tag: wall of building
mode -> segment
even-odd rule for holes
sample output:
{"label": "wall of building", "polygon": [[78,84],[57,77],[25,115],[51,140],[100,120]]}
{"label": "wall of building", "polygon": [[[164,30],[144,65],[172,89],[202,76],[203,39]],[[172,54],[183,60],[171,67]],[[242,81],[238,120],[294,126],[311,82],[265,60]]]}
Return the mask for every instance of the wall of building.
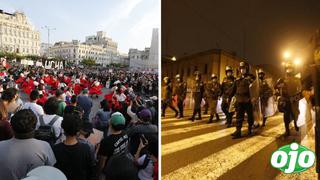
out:
{"label": "wall of building", "polygon": [[[194,82],[194,77],[193,75],[195,71],[199,71],[202,76],[202,81],[205,82],[209,81],[212,73],[218,75],[220,84],[222,82],[224,77],[226,76],[225,71],[225,66],[230,66],[233,68],[235,76],[238,76],[239,72],[237,69],[239,66],[240,62],[244,60],[234,55],[229,53],[222,50],[210,50],[198,53],[178,59],[177,61],[173,61],[166,59],[162,59],[162,65],[161,69],[162,77],[163,78],[167,76],[172,79],[178,74],[183,77],[184,81],[186,81],[188,86],[188,91],[187,97],[189,100],[192,99],[192,95],[191,90],[193,86]],[[275,79],[274,76],[267,72],[266,71],[266,76],[270,85],[272,84]],[[257,66],[250,65],[250,72],[255,75],[258,68]],[[188,101],[188,107],[191,107],[191,101]]]}
{"label": "wall of building", "polygon": [[4,11],[0,10],[0,50],[11,52],[15,52],[24,55],[40,55],[40,33],[34,29],[34,27],[28,22],[27,18],[24,13],[16,12],[12,14],[3,12]]}

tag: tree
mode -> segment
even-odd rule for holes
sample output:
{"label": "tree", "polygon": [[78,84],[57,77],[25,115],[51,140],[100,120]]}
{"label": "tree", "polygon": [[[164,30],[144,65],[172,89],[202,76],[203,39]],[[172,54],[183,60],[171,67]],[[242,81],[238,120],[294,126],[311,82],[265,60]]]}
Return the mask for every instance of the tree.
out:
{"label": "tree", "polygon": [[91,58],[86,58],[88,59],[83,59],[81,62],[82,65],[89,66],[94,66],[96,64],[95,60],[94,60]]}

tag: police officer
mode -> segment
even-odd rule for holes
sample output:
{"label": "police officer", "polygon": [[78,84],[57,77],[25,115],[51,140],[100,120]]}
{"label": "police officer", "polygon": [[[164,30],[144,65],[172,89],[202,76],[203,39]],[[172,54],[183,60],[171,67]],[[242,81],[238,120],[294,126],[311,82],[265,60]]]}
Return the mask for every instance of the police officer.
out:
{"label": "police officer", "polygon": [[284,78],[280,78],[275,85],[275,88],[280,96],[278,99],[278,107],[279,111],[284,113],[284,116],[285,132],[284,136],[289,136],[290,134],[289,125],[292,120],[294,121],[295,130],[299,132],[299,129],[297,125],[297,120],[299,112],[299,100],[302,98],[301,91],[302,88],[300,79],[294,76],[295,75],[294,71],[294,67],[292,66],[291,62],[288,62],[285,67],[285,69],[286,73]]}
{"label": "police officer", "polygon": [[244,62],[240,62],[240,73],[241,75],[235,82],[234,90],[236,98],[236,131],[232,134],[233,138],[233,139],[240,138],[241,136],[241,131],[242,125],[244,118],[245,113],[247,113],[248,121],[248,135],[252,135],[253,134],[252,127],[254,122],[253,117],[253,113],[252,106],[250,98],[250,94],[249,87],[253,80],[249,73],[249,68],[248,64]]}
{"label": "police officer", "polygon": [[258,71],[259,85],[259,92],[261,107],[263,118],[263,122],[262,126],[265,126],[266,121],[267,117],[265,117],[265,112],[267,105],[268,107],[268,102],[269,98],[273,95],[273,92],[271,88],[268,84],[265,79],[265,73],[261,67]]}
{"label": "police officer", "polygon": [[203,96],[204,90],[204,86],[201,80],[201,75],[197,70],[194,75],[195,77],[195,81],[194,86],[192,90],[194,101],[194,105],[193,114],[191,118],[188,119],[194,121],[195,119],[196,114],[198,114],[198,118],[195,120],[201,120],[201,103]]}
{"label": "police officer", "polygon": [[164,96],[162,106],[162,117],[165,117],[165,111],[168,106],[175,112],[175,117],[179,116],[178,115],[178,112],[174,106],[173,108],[172,101],[172,86],[171,81],[168,77],[164,77],[164,85],[165,83]]}
{"label": "police officer", "polygon": [[231,127],[233,112],[229,112],[229,108],[232,97],[234,94],[233,90],[235,81],[235,77],[233,75],[233,71],[232,67],[228,66],[226,66],[225,73],[226,73],[226,77],[223,79],[222,86],[222,102],[221,106],[222,110],[226,116],[226,121],[227,127]]}
{"label": "police officer", "polygon": [[179,117],[177,118],[182,118],[184,117],[183,110],[183,104],[186,97],[187,91],[187,86],[186,82],[183,82],[182,78],[178,73],[175,78],[176,78],[175,88],[174,92],[174,96],[177,96],[177,103],[179,111]]}
{"label": "police officer", "polygon": [[211,77],[211,81],[207,83],[206,87],[206,91],[207,103],[209,104],[210,112],[210,117],[208,123],[212,123],[213,121],[213,117],[215,114],[216,118],[216,121],[219,121],[219,116],[217,112],[216,111],[218,99],[221,94],[221,86],[219,82],[218,81],[218,77],[214,74],[212,74]]}

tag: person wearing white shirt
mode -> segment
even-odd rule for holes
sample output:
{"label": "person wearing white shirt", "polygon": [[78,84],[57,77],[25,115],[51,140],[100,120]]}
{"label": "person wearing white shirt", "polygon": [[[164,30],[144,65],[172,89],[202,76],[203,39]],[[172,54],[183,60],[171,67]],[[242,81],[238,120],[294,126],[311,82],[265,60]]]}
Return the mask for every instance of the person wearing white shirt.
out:
{"label": "person wearing white shirt", "polygon": [[44,115],[44,112],[42,107],[36,103],[39,97],[39,92],[37,90],[33,90],[30,94],[30,102],[25,103],[22,108],[23,109],[29,109],[33,111],[39,120],[39,116]]}
{"label": "person wearing white shirt", "polygon": [[116,97],[117,101],[122,102],[124,102],[126,99],[126,95],[119,90],[117,90],[114,95]]}
{"label": "person wearing white shirt", "polygon": [[[39,118],[43,118],[43,120],[45,124],[49,124],[53,119],[56,119],[55,123],[52,126],[54,130],[55,134],[55,137],[58,138],[61,136],[62,132],[61,124],[63,119],[63,118],[59,116],[56,114],[58,109],[58,103],[59,103],[56,97],[50,97],[46,102],[44,105],[44,112],[46,113]],[[40,125],[40,121],[38,120],[36,127],[36,129],[38,129]]]}

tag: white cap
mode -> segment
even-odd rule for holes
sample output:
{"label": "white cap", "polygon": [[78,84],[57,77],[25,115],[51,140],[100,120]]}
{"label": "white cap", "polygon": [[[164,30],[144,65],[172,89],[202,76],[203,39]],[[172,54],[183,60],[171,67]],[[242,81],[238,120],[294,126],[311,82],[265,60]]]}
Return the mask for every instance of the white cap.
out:
{"label": "white cap", "polygon": [[22,77],[26,76],[22,73],[20,73],[20,76]]}
{"label": "white cap", "polygon": [[43,84],[44,84],[44,82],[41,78],[40,83]]}
{"label": "white cap", "polygon": [[99,86],[100,84],[100,82],[96,81],[95,84],[95,86]]}
{"label": "white cap", "polygon": [[32,83],[36,86],[38,86],[40,84],[36,81],[35,81]]}
{"label": "white cap", "polygon": [[34,169],[29,172],[28,173],[26,178],[22,179],[23,180],[67,180],[66,176],[58,169],[50,166],[40,166]]}

